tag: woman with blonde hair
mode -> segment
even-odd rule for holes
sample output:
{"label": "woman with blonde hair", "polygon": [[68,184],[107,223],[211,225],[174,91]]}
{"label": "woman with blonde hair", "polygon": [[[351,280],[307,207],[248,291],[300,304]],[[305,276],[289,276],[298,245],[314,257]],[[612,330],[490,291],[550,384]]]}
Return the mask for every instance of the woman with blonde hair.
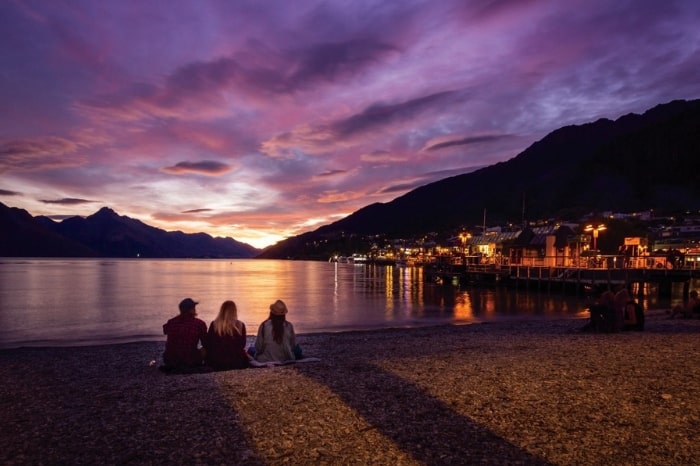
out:
{"label": "woman with blonde hair", "polygon": [[236,303],[230,300],[223,302],[216,318],[210,324],[205,341],[206,357],[206,364],[216,370],[240,369],[249,367],[249,358],[245,350],[246,342],[246,328],[244,323],[238,319]]}

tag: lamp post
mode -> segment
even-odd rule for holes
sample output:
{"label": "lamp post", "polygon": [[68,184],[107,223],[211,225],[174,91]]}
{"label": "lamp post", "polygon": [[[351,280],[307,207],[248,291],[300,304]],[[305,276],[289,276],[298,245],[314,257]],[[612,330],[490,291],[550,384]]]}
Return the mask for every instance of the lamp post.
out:
{"label": "lamp post", "polygon": [[605,230],[606,226],[603,224],[599,224],[598,226],[588,225],[584,228],[584,231],[588,232],[592,232],[593,240],[593,249],[597,251],[597,239],[600,231]]}
{"label": "lamp post", "polygon": [[461,241],[461,248],[462,262],[465,266],[466,264],[466,245],[467,241],[471,238],[471,234],[467,233],[460,233],[459,237]]}

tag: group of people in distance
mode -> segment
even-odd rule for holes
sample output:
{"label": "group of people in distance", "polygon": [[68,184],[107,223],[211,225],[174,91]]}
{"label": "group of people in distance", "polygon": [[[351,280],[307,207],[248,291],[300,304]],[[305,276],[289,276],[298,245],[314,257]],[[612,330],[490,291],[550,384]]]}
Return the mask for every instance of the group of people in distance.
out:
{"label": "group of people in distance", "polygon": [[605,333],[609,333],[628,330],[635,330],[639,331],[644,330],[645,316],[642,306],[632,298],[630,294],[625,287],[616,292],[610,290],[600,291],[594,304],[589,308],[590,314],[590,321],[580,330],[584,332]]}
{"label": "group of people in distance", "polygon": [[[615,293],[609,290],[600,292],[594,304],[589,308],[590,314],[590,321],[580,330],[586,332],[607,333],[628,330],[643,330],[645,316],[642,306],[632,298],[627,289],[623,288]],[[700,298],[696,289],[689,292],[689,298],[685,304],[680,304],[671,309],[666,311],[672,319],[679,316],[688,318],[700,317]]]}
{"label": "group of people in distance", "polygon": [[696,290],[692,290],[689,294],[689,299],[684,305],[682,304],[677,305],[672,309],[669,312],[672,319],[678,316],[683,317],[689,318],[696,317],[700,317],[700,299]]}
{"label": "group of people in distance", "polygon": [[196,305],[199,303],[190,298],[184,298],[179,305],[179,315],[167,321],[163,326],[163,332],[167,337],[161,370],[168,372],[191,372],[203,369],[220,370],[243,369],[251,366],[254,362],[288,362],[303,358],[302,351],[296,340],[293,324],[286,320],[287,307],[283,301],[279,300],[270,305],[270,317],[260,324],[254,346],[246,349],[247,336],[245,324],[239,319],[235,302],[228,300],[221,304],[218,314],[208,327],[205,322],[197,317]]}

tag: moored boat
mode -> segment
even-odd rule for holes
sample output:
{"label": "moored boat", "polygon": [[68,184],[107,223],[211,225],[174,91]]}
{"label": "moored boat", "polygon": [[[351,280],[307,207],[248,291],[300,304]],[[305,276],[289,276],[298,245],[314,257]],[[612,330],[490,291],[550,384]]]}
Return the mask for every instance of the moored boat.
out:
{"label": "moored boat", "polygon": [[355,264],[363,264],[367,263],[368,259],[366,255],[355,253],[353,255],[348,258],[348,262]]}

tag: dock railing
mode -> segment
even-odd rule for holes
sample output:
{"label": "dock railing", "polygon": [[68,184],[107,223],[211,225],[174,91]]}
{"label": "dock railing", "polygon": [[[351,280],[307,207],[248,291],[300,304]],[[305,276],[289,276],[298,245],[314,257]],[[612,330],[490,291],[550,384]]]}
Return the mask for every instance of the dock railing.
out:
{"label": "dock railing", "polygon": [[515,261],[505,257],[484,257],[479,264],[467,264],[467,266],[474,265],[485,266],[483,265],[512,266],[517,265],[535,267],[561,267],[591,269],[672,269],[692,270],[700,269],[700,260],[684,260],[672,259],[662,256],[653,256],[631,257],[623,255],[596,255],[598,256],[584,257],[542,256],[534,257],[522,257]]}

